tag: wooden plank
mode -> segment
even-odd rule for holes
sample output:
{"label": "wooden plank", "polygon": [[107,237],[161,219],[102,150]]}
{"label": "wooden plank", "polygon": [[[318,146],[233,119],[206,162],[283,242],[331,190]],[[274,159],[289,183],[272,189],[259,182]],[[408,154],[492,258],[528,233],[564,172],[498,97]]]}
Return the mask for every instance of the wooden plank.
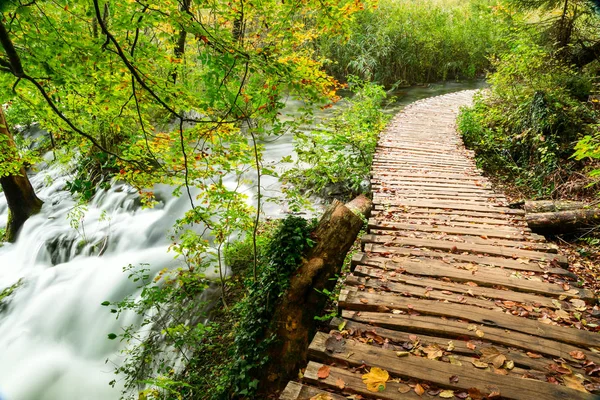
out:
{"label": "wooden plank", "polygon": [[[513,360],[516,366],[526,369],[530,369],[547,372],[547,368],[553,361],[551,357],[532,358],[526,355],[523,351],[497,344],[494,345],[483,343],[478,338],[472,342],[474,349],[468,348],[466,338],[458,336],[454,337],[439,337],[427,335],[419,333],[417,339],[422,348],[431,345],[436,345],[441,349],[447,350],[451,344],[452,348],[451,353],[471,357],[479,357],[482,349],[494,347],[504,354],[508,360]],[[345,330],[349,330],[367,332],[372,332],[383,338],[391,341],[391,343],[413,343],[412,336],[414,336],[414,332],[389,329],[361,323],[351,320],[336,317],[331,320],[329,326],[331,330],[337,330],[342,324]]]}
{"label": "wooden plank", "polygon": [[391,314],[372,312],[362,312],[342,310],[342,318],[396,331],[430,335],[456,340],[455,345],[461,340],[465,342],[470,341],[476,345],[476,349],[481,348],[482,343],[505,346],[532,352],[552,358],[561,358],[565,360],[575,361],[569,353],[579,351],[585,354],[587,359],[596,363],[600,363],[600,356],[590,351],[585,347],[580,347],[552,340],[494,327],[485,327],[485,334],[483,338],[478,337],[476,332],[468,329],[468,323],[449,319],[423,315]]}
{"label": "wooden plank", "polygon": [[553,253],[520,249],[521,248],[511,247],[496,246],[488,244],[474,244],[462,242],[454,242],[443,240],[412,238],[392,235],[382,236],[367,234],[361,238],[363,243],[372,243],[383,244],[387,247],[402,247],[406,246],[441,250],[453,253],[460,253],[467,252],[473,254],[495,255],[510,258],[521,258],[530,260],[549,261],[556,261],[559,265],[568,266],[568,261],[566,257],[562,255]]}
{"label": "wooden plank", "polygon": [[385,181],[380,181],[377,183],[372,183],[373,190],[388,190],[393,193],[404,194],[417,193],[428,194],[467,195],[472,195],[473,197],[496,198],[504,198],[504,196],[497,194],[492,190],[478,187],[464,188],[454,188],[440,187],[435,185],[414,187],[410,185],[407,186],[403,185],[390,185]]}
{"label": "wooden plank", "polygon": [[579,346],[600,348],[600,334],[561,326],[548,325],[535,320],[515,316],[498,311],[490,312],[490,310],[468,305],[441,302],[404,297],[389,293],[375,293],[359,292],[354,288],[346,288],[341,291],[338,305],[345,310],[364,311],[379,311],[385,308],[389,310],[403,310],[407,312],[416,312],[428,315],[434,315],[467,320],[485,326],[480,328],[485,334],[486,327],[497,327]]}
{"label": "wooden plank", "polygon": [[487,236],[488,238],[509,239],[537,242],[544,241],[543,237],[531,235],[522,230],[514,228],[506,228],[510,231],[504,230],[496,230],[489,227],[478,228],[477,226],[469,227],[456,227],[441,225],[434,226],[429,224],[407,223],[402,223],[390,222],[383,220],[379,220],[376,218],[370,218],[368,221],[368,228],[371,230],[387,230],[394,231],[398,230],[424,232],[453,234],[456,235]]}
{"label": "wooden plank", "polygon": [[[370,258],[363,260],[363,264],[384,267],[390,256],[397,259],[396,262],[403,262],[406,257],[408,261],[421,262],[433,266],[447,267],[453,262],[458,269],[465,269],[471,264],[498,268],[501,270],[510,270],[540,272],[564,275],[577,280],[577,276],[565,269],[560,267],[554,267],[548,262],[525,260],[527,259],[515,260],[511,258],[491,257],[468,254],[456,254],[432,250],[412,248],[392,248],[384,246],[371,244],[365,244],[364,249]],[[507,276],[515,271],[506,271]]]}
{"label": "wooden plank", "polygon": [[387,281],[383,282],[379,280],[371,279],[366,279],[362,277],[347,276],[344,283],[349,286],[377,289],[380,291],[391,292],[405,295],[434,300],[438,300],[452,302],[456,303],[473,305],[492,310],[503,310],[493,302],[488,300],[483,300],[472,296],[453,293],[448,293],[449,291],[433,289],[419,286],[415,286],[399,283]]}
{"label": "wooden plank", "polygon": [[[374,393],[368,391],[362,380],[363,373],[354,373],[346,369],[330,366],[330,373],[328,377],[324,379],[318,379],[318,369],[325,365],[314,361],[310,361],[304,374],[304,379],[311,384],[317,385],[339,391],[338,379],[342,380],[345,384],[344,392],[359,394],[371,399]],[[417,400],[424,400],[424,398],[419,396],[413,391],[404,394],[397,391],[401,386],[399,382],[390,381],[386,383],[386,390],[377,393],[377,399],[388,400],[402,400],[406,399]]]}
{"label": "wooden plank", "polygon": [[488,287],[499,286],[519,291],[539,294],[557,298],[563,296],[570,298],[580,298],[591,301],[595,298],[594,293],[586,289],[570,288],[566,291],[561,285],[518,277],[513,271],[488,268],[490,267],[472,265],[470,269],[461,269],[456,266],[433,260],[429,261],[413,260],[406,258],[377,258],[366,256],[361,260],[361,264],[369,267],[397,273],[401,272],[413,275],[450,279],[459,282],[473,282],[479,285]]}
{"label": "wooden plank", "polygon": [[[417,286],[426,289],[428,288],[446,292],[451,292],[464,297],[480,297],[502,301],[512,301],[521,304],[525,304],[538,307],[544,307],[552,309],[558,309],[555,299],[537,295],[509,290],[502,290],[479,286],[475,287],[458,283],[425,278],[417,278],[402,274],[396,274],[392,276],[389,274],[382,274],[380,271],[360,265],[354,270],[354,274],[359,276],[352,278],[360,282],[361,277],[368,278],[373,278],[369,281],[381,282],[382,285],[387,284],[391,291],[396,291],[390,283],[399,283],[411,286]],[[347,284],[354,285],[350,275],[346,279]],[[385,279],[382,281],[382,275]]]}
{"label": "wooden plank", "polygon": [[425,200],[444,201],[449,200],[456,201],[460,201],[466,204],[488,204],[490,200],[489,198],[475,197],[468,195],[462,195],[458,194],[454,195],[444,194],[418,193],[419,192],[411,193],[395,193],[393,190],[388,192],[381,192],[373,191],[373,201],[379,203],[386,203],[391,200],[394,201],[416,201]]}
{"label": "wooden plank", "polygon": [[451,201],[399,201],[395,202],[386,203],[397,207],[420,208],[435,208],[452,210],[471,211],[476,211],[484,213],[491,213],[522,216],[526,213],[522,210],[514,209],[498,206],[491,205],[485,206],[480,205],[462,204],[461,202]]}
{"label": "wooden plank", "polygon": [[518,249],[540,251],[551,253],[558,253],[558,246],[552,243],[527,241],[509,238],[492,237],[485,234],[479,235],[455,234],[429,232],[425,232],[414,230],[395,230],[377,229],[375,228],[370,230],[370,234],[377,236],[378,240],[372,243],[387,243],[382,240],[398,237],[406,237],[423,239],[465,243],[477,245],[487,245],[516,248]]}
{"label": "wooden plank", "polygon": [[424,178],[420,179],[416,178],[408,178],[406,179],[387,179],[383,182],[375,179],[371,179],[371,183],[378,184],[385,183],[386,186],[410,187],[417,188],[421,187],[443,189],[453,189],[457,190],[464,189],[488,189],[490,186],[482,183],[478,185],[477,182],[457,182],[440,179],[430,178]]}
{"label": "wooden plank", "polygon": [[346,397],[322,390],[316,388],[292,381],[290,381],[284,389],[279,398],[281,400],[309,400],[315,396],[322,394],[326,394],[330,396],[332,400],[347,400]]}
{"label": "wooden plank", "polygon": [[505,229],[512,230],[517,229],[524,232],[531,232],[524,220],[517,220],[509,219],[514,217],[503,214],[489,214],[473,212],[462,212],[449,211],[445,211],[441,209],[407,209],[392,207],[391,208],[384,205],[374,204],[375,209],[372,215],[376,218],[381,219],[386,218],[388,221],[410,223],[422,223],[426,222],[435,227],[436,225],[453,224],[456,226],[460,226],[484,228]]}
{"label": "wooden plank", "polygon": [[[352,340],[347,340],[345,346],[347,351],[342,354],[336,353],[328,354],[325,343],[329,335],[322,333],[317,333],[309,348],[310,357],[319,357],[332,359],[339,363],[345,363],[357,366],[364,364],[384,368],[393,375],[431,382],[440,386],[456,390],[467,390],[471,388],[477,388],[482,393],[488,394],[494,391],[499,391],[504,399],[531,399],[535,398],[552,399],[596,399],[597,397],[588,393],[579,392],[566,387],[533,380],[523,379],[499,375],[474,369],[469,370],[457,365],[410,355],[406,357],[398,358],[393,351],[386,350]],[[448,379],[453,376],[459,377],[458,382]]]}

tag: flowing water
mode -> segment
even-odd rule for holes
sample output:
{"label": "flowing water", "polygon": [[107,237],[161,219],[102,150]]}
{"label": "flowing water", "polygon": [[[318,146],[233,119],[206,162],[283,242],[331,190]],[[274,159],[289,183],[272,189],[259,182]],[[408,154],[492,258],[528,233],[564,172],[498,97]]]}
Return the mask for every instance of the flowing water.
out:
{"label": "flowing water", "polygon": [[[123,313],[118,321],[101,302],[118,300],[139,294],[137,286],[129,280],[122,268],[132,265],[146,264],[152,275],[164,268],[178,267],[179,263],[168,250],[167,233],[177,219],[187,210],[188,204],[184,198],[174,198],[167,187],[156,188],[156,192],[164,201],[152,209],[140,209],[137,204],[136,191],[119,182],[97,193],[86,209],[81,209],[64,187],[69,177],[64,168],[50,163],[51,154],[30,179],[39,196],[45,203],[41,212],[26,222],[15,244],[4,244],[0,249],[0,291],[20,280],[22,284],[0,306],[0,400],[112,400],[120,397],[119,384],[113,389],[107,383],[116,378],[113,365],[121,363],[120,342],[107,339],[107,334],[120,331],[120,327],[139,322],[135,313]],[[480,81],[469,84],[452,83],[407,89],[394,93],[400,98],[388,109],[393,112],[418,99],[481,86]],[[275,161],[293,152],[292,138],[288,135],[265,143],[265,161]],[[8,211],[4,195],[0,192],[0,227],[5,225]],[[264,181],[268,195],[277,196],[280,188],[276,179]],[[286,213],[285,209],[270,203],[264,214],[277,217]],[[290,101],[284,113],[287,118],[293,118],[299,104]],[[246,190],[253,193],[254,187],[248,186]]]}

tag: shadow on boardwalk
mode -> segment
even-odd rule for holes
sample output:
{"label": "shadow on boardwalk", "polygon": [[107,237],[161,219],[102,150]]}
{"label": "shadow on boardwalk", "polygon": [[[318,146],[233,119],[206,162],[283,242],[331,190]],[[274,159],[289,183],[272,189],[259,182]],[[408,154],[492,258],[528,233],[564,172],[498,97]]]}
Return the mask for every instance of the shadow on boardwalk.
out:
{"label": "shadow on boardwalk", "polygon": [[[470,103],[474,92],[464,91],[414,103],[396,116],[381,137],[372,168],[374,214],[369,221],[369,233],[363,237],[363,251],[353,258],[353,273],[348,276],[340,296],[341,317],[331,321],[331,333],[318,333],[309,347],[309,362],[301,382],[290,382],[280,399],[345,399],[349,398],[406,399],[440,398],[569,399],[595,399],[599,397],[585,390],[597,386],[598,379],[586,374],[586,366],[600,365],[600,334],[559,326],[560,312],[594,302],[593,292],[572,286],[574,276],[566,269],[567,261],[555,247],[527,229],[522,211],[506,208],[504,196],[493,192],[488,181],[476,169],[472,153],[464,148],[455,128],[455,121],[459,108]],[[387,371],[389,378],[378,392],[369,391],[361,377],[374,367]]]}

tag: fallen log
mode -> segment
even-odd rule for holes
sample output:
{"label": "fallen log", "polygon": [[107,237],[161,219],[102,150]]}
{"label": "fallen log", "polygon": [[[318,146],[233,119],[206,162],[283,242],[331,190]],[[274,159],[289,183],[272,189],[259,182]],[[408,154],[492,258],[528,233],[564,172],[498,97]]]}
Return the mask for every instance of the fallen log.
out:
{"label": "fallen log", "polygon": [[553,212],[531,213],[526,214],[526,221],[532,231],[544,234],[551,234],[568,233],[600,225],[600,208],[579,208],[581,209]]}
{"label": "fallen log", "polygon": [[336,200],[326,211],[319,222],[313,236],[316,244],[309,252],[301,265],[291,279],[289,288],[275,311],[271,325],[271,333],[276,335],[278,341],[270,350],[270,361],[262,371],[264,378],[262,382],[263,389],[267,387],[271,389],[282,388],[290,378],[296,377],[299,367],[306,364],[309,343],[316,330],[315,316],[323,309],[328,297],[323,294],[324,290],[332,291],[336,283],[336,277],[340,274],[344,259],[369,215],[372,207],[372,202],[366,197],[361,195],[345,205]]}
{"label": "fallen log", "polygon": [[536,201],[525,201],[523,207],[526,213],[534,213],[555,212],[571,210],[582,209],[586,207],[586,203],[577,201],[559,200],[540,200]]}

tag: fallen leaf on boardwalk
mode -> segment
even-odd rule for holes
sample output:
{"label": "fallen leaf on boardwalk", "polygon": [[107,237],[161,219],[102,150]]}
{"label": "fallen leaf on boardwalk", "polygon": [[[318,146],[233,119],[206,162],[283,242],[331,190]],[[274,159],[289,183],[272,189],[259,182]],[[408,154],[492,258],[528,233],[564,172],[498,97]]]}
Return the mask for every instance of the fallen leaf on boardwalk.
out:
{"label": "fallen leaf on boardwalk", "polygon": [[476,359],[475,358],[472,362],[473,365],[477,368],[484,369],[488,367],[488,364],[484,362],[480,361]]}
{"label": "fallen leaf on boardwalk", "polygon": [[494,367],[493,370],[494,373],[500,375],[508,375],[508,371],[504,369]]}
{"label": "fallen leaf on boardwalk", "polygon": [[567,312],[563,310],[557,310],[555,313],[557,317],[562,318],[560,319],[566,320],[570,319],[570,314]]}
{"label": "fallen leaf on boardwalk", "polygon": [[586,304],[583,300],[579,299],[571,299],[570,301],[573,305],[577,311],[585,311],[587,308]]}
{"label": "fallen leaf on boardwalk", "polygon": [[459,377],[455,375],[454,375],[450,377],[449,380],[450,383],[454,383],[455,384],[459,382]]}
{"label": "fallen leaf on boardwalk", "polygon": [[333,398],[331,395],[322,393],[314,396],[309,399],[311,400],[333,400]]}
{"label": "fallen leaf on boardwalk", "polygon": [[477,326],[472,324],[470,325],[468,325],[467,328],[469,331],[475,331],[477,328]]}
{"label": "fallen leaf on boardwalk", "polygon": [[468,394],[471,398],[473,400],[482,400],[485,396],[476,388],[469,388],[468,390]]}
{"label": "fallen leaf on boardwalk", "polygon": [[564,291],[569,291],[570,289],[570,285],[568,283],[564,283],[563,282],[562,287]]}
{"label": "fallen leaf on boardwalk", "polygon": [[529,259],[522,258],[518,258],[517,261],[522,264],[529,264]]}
{"label": "fallen leaf on boardwalk", "polygon": [[467,392],[457,392],[456,394],[455,392],[455,397],[457,397],[459,399],[467,399],[469,395]]}
{"label": "fallen leaf on boardwalk", "polygon": [[454,391],[450,390],[444,390],[439,393],[439,397],[443,398],[448,399],[454,398]]}
{"label": "fallen leaf on boardwalk", "polygon": [[345,352],[345,348],[346,340],[342,339],[338,340],[335,336],[330,336],[325,342],[326,351],[330,352],[331,353],[343,353]]}
{"label": "fallen leaf on boardwalk", "polygon": [[477,336],[481,338],[482,337],[484,336],[484,332],[481,330],[476,330],[476,332],[475,332]]}
{"label": "fallen leaf on boardwalk", "polygon": [[400,385],[399,383],[398,392],[399,392],[404,394],[409,392],[411,389],[411,387],[409,385],[402,383]]}
{"label": "fallen leaf on boardwalk", "polygon": [[470,350],[474,350],[476,349],[476,345],[475,344],[471,342],[467,342],[466,345]]}
{"label": "fallen leaf on boardwalk", "polygon": [[514,367],[514,361],[512,360],[507,360],[505,366],[506,369],[508,370],[512,370]]}
{"label": "fallen leaf on boardwalk", "polygon": [[397,351],[396,354],[398,357],[404,357],[409,355],[410,353],[407,351]]}
{"label": "fallen leaf on boardwalk", "polygon": [[324,365],[320,367],[317,373],[318,378],[323,379],[327,378],[329,376],[330,372],[330,367],[326,365]]}
{"label": "fallen leaf on boardwalk", "polygon": [[569,353],[571,357],[577,360],[584,360],[586,357],[584,353],[580,351],[576,350],[577,351],[572,351]]}
{"label": "fallen leaf on boardwalk", "polygon": [[571,375],[564,375],[563,377],[563,381],[565,385],[566,386],[573,389],[583,392],[587,393],[587,389],[582,384],[583,380],[579,378],[575,375],[573,374],[569,374]]}
{"label": "fallen leaf on boardwalk", "polygon": [[418,340],[418,337],[416,335],[412,334],[408,336],[409,340],[412,340],[410,341],[414,342]]}
{"label": "fallen leaf on boardwalk", "polygon": [[340,389],[344,389],[346,384],[345,383],[341,378],[337,378],[336,383],[335,385]]}
{"label": "fallen leaf on boardwalk", "polygon": [[540,354],[535,353],[531,352],[527,352],[526,354],[531,358],[536,359],[538,359],[542,357]]}
{"label": "fallen leaf on boardwalk", "polygon": [[448,358],[451,364],[459,366],[463,365],[462,364],[455,356],[448,356]]}
{"label": "fallen leaf on boardwalk", "polygon": [[488,394],[487,398],[490,399],[491,399],[502,396],[498,390],[495,390]]}
{"label": "fallen leaf on boardwalk", "polygon": [[391,312],[394,314],[403,314],[404,312],[400,310],[396,309],[395,309]]}
{"label": "fallen leaf on boardwalk", "polygon": [[360,302],[364,304],[368,304],[368,299],[364,298],[360,298]]}
{"label": "fallen leaf on boardwalk", "polygon": [[424,388],[419,384],[416,384],[414,390],[417,395],[422,396],[425,392]]}
{"label": "fallen leaf on boardwalk", "polygon": [[501,368],[506,360],[506,356],[499,351],[499,350],[493,347],[482,348],[481,352],[482,354],[481,361],[485,362],[490,363],[496,368]]}
{"label": "fallen leaf on boardwalk", "polygon": [[448,344],[447,349],[445,350],[449,351],[453,351],[455,348],[454,342],[453,341],[449,341]]}
{"label": "fallen leaf on boardwalk", "polygon": [[443,356],[443,351],[436,345],[431,345],[424,348],[422,348],[422,351],[426,353],[428,359],[436,359]]}
{"label": "fallen leaf on boardwalk", "polygon": [[343,320],[338,326],[338,330],[341,331],[343,331],[346,325],[347,321],[345,320]]}
{"label": "fallen leaf on boardwalk", "polygon": [[477,286],[479,285],[474,282],[468,281],[470,282],[466,282],[465,284],[472,287],[479,287]]}
{"label": "fallen leaf on boardwalk", "polygon": [[366,384],[368,390],[372,392],[379,392],[385,390],[386,386],[386,383],[389,379],[389,373],[385,370],[381,369],[377,367],[372,367],[369,373],[362,375],[362,379],[364,384]]}

